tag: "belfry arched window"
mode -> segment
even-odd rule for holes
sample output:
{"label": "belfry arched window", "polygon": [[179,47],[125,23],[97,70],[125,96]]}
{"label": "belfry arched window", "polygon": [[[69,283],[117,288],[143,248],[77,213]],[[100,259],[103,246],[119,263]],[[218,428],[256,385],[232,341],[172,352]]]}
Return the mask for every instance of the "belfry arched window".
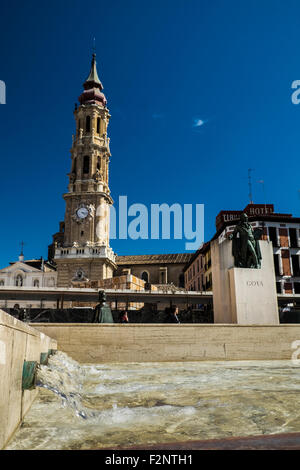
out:
{"label": "belfry arched window", "polygon": [[86,119],[86,132],[89,133],[90,131],[91,123],[90,116],[87,116]]}
{"label": "belfry arched window", "polygon": [[83,173],[85,174],[89,173],[89,168],[90,160],[89,156],[84,156],[83,165]]}
{"label": "belfry arched window", "polygon": [[101,158],[102,157],[98,156],[97,161],[97,169],[100,170],[101,168]]}
{"label": "belfry arched window", "polygon": [[17,275],[15,281],[15,285],[18,287],[22,287],[23,285],[23,279],[22,275],[18,274],[20,275]]}
{"label": "belfry arched window", "polygon": [[98,116],[97,121],[97,133],[100,134],[100,119]]}

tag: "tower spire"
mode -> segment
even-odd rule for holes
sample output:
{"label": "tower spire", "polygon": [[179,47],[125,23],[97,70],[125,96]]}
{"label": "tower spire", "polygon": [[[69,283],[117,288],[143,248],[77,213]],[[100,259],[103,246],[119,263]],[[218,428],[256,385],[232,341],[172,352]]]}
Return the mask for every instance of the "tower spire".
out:
{"label": "tower spire", "polygon": [[92,104],[96,103],[106,107],[107,102],[104,94],[102,93],[103,87],[98,75],[96,61],[96,54],[97,53],[93,52],[92,57],[91,66],[89,74],[86,80],[83,85],[84,89],[83,93],[79,96],[79,100],[80,104]]}
{"label": "tower spire", "polygon": [[96,54],[97,53],[93,52],[92,57],[91,67],[89,75],[84,84],[84,88],[86,89],[93,88],[93,87],[100,88],[100,90],[103,90],[103,86],[100,80],[97,72],[96,59]]}

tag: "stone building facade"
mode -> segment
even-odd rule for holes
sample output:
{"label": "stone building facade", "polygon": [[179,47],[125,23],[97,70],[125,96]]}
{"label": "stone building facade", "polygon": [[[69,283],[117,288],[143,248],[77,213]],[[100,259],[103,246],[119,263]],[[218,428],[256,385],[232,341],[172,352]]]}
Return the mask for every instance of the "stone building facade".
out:
{"label": "stone building facade", "polygon": [[[263,229],[263,234],[262,239],[271,241],[273,246],[273,255],[276,280],[277,292],[285,294],[300,294],[300,218],[293,217],[292,214],[275,213],[273,204],[248,204],[244,210],[224,210],[219,213],[216,218],[216,225],[217,231],[212,240],[218,239],[220,243],[232,233],[238,220],[243,212],[247,214],[250,222],[254,228],[259,227]],[[196,252],[185,270],[185,287],[189,290],[210,290],[213,288],[210,276],[211,270],[209,242]],[[198,270],[198,266],[202,266],[202,269]]]}
{"label": "stone building facade", "polygon": [[[294,217],[291,214],[275,213],[273,204],[266,204],[262,205],[256,204],[249,204],[243,211],[239,211],[238,218],[242,212],[247,213],[250,222],[254,228],[259,227],[263,229],[263,234],[262,239],[271,241],[273,246],[273,255],[276,280],[277,292],[285,294],[300,294],[300,218]],[[221,241],[232,233],[235,227],[234,220],[229,220],[220,224],[219,229],[213,238],[217,238]],[[217,222],[220,221],[220,213],[217,217]]]}
{"label": "stone building facade", "polygon": [[191,258],[189,262],[186,266],[184,270],[185,280],[185,288],[189,291],[208,291],[212,290],[212,280],[211,259],[210,242],[206,242],[199,248]]}
{"label": "stone building facade", "polygon": [[[24,287],[28,287],[36,289],[49,288],[56,287],[57,281],[57,273],[55,267],[41,258],[40,259],[24,260],[23,254],[21,254],[18,261],[9,263],[10,265],[0,270],[0,288],[13,287],[17,289]],[[11,300],[7,301],[0,301],[0,307],[9,308],[13,308],[16,304],[21,308],[37,308],[44,307],[52,308],[56,306],[56,302],[28,301]]]}
{"label": "stone building facade", "polygon": [[140,255],[118,256],[116,257],[117,271],[117,276],[126,273],[131,274],[139,278],[152,285],[163,286],[168,284],[172,284],[177,287],[184,288],[184,269],[186,265],[190,260],[193,254],[191,253],[181,253],[177,254]]}

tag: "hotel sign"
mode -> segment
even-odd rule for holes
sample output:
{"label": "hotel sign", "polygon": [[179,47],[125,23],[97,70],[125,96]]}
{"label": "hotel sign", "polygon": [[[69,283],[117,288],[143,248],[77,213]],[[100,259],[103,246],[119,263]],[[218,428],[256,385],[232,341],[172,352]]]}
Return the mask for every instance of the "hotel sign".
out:
{"label": "hotel sign", "polygon": [[218,231],[225,223],[232,222],[234,223],[239,220],[242,213],[246,213],[249,217],[258,216],[264,216],[269,215],[274,213],[274,204],[248,204],[245,209],[241,211],[233,210],[224,210],[219,213],[216,218],[216,227]]}

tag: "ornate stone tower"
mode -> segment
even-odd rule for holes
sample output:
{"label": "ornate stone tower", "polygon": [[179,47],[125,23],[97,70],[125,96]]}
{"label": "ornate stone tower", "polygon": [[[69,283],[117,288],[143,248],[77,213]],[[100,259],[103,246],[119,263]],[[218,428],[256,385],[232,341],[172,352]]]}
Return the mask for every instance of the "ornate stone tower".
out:
{"label": "ornate stone tower", "polygon": [[80,106],[75,105],[76,134],[73,138],[73,144],[71,150],[71,170],[69,174],[68,192],[63,196],[66,203],[65,220],[60,225],[60,232],[54,235],[52,248],[53,258],[58,270],[58,287],[71,287],[73,282],[89,280],[93,281],[112,277],[115,267],[115,256],[109,245],[109,209],[112,202],[108,183],[109,173],[108,169],[111,154],[107,134],[107,128],[110,116],[107,106],[106,98],[102,92],[103,87],[97,73],[95,54],[93,55],[90,73],[84,84],[84,90],[79,99]]}

